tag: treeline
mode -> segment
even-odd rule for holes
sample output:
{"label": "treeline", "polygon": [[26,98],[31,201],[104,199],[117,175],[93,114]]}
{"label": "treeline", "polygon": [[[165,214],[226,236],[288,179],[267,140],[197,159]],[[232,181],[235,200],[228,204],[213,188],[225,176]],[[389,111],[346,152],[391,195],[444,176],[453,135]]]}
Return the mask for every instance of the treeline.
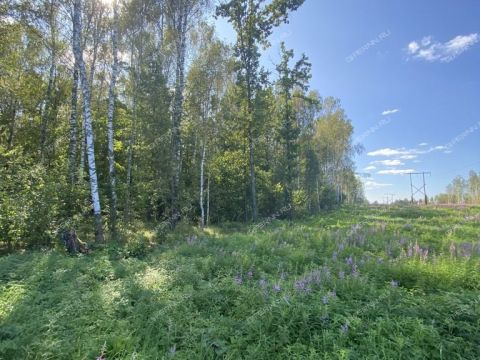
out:
{"label": "treeline", "polygon": [[[261,51],[270,45],[268,39],[275,27],[287,22],[290,13],[298,9],[304,0],[230,0],[217,6],[206,0],[9,0],[0,4],[0,242],[9,246],[50,245],[62,230],[95,229],[96,241],[122,236],[122,230],[137,221],[175,224],[182,220],[203,226],[224,221],[258,221],[284,208],[283,217],[298,216],[345,203],[363,201],[362,187],[354,172],[353,158],[361,147],[352,143],[353,127],[337,99],[323,97],[309,88],[311,65],[305,55],[297,56],[282,43],[280,62],[269,72],[260,65]],[[237,32],[236,42],[231,46],[219,40],[211,23],[212,16],[225,18]]]}
{"label": "treeline", "polygon": [[468,179],[463,178],[462,176],[458,176],[454,178],[452,182],[447,186],[445,193],[438,194],[435,198],[435,202],[441,204],[480,204],[480,176],[477,172],[472,170],[469,173]]}

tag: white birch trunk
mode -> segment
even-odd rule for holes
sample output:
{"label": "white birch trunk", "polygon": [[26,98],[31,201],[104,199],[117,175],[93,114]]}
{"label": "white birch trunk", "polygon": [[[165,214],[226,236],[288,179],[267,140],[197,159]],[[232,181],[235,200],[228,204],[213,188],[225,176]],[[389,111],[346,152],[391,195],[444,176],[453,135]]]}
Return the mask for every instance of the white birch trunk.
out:
{"label": "white birch trunk", "polygon": [[70,132],[69,153],[69,173],[70,181],[72,185],[74,184],[76,179],[75,174],[75,170],[77,151],[77,113],[78,91],[78,67],[75,63],[74,67],[72,87],[71,100]]}
{"label": "white birch trunk", "polygon": [[96,242],[103,242],[103,228],[101,210],[95,161],[94,142],[94,138],[92,122],[90,90],[81,46],[81,0],[74,0],[73,27],[73,51],[79,71],[82,92],[83,104],[83,109],[85,128],[85,136],[86,140],[89,175],[90,181],[91,194],[96,225],[95,230]]}
{"label": "white birch trunk", "polygon": [[210,211],[210,175],[208,175],[207,178],[207,201],[206,218],[206,223],[207,227],[209,225]]}
{"label": "white birch trunk", "polygon": [[204,166],[205,162],[206,146],[205,141],[202,141],[202,152],[200,166],[200,197],[201,219],[201,228],[203,229],[205,225],[205,219],[204,198]]}

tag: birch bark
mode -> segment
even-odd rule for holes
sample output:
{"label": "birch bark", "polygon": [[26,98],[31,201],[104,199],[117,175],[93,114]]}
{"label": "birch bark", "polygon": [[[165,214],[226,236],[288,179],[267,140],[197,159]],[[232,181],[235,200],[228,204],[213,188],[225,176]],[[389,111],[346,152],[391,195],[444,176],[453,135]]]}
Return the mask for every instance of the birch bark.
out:
{"label": "birch bark", "polygon": [[75,60],[78,65],[82,94],[83,109],[85,129],[85,133],[87,152],[88,165],[91,194],[93,206],[93,210],[95,219],[95,236],[97,242],[103,242],[103,227],[97,177],[94,147],[94,137],[92,124],[91,99],[90,89],[81,47],[81,0],[74,0],[73,25],[73,42],[72,46]]}

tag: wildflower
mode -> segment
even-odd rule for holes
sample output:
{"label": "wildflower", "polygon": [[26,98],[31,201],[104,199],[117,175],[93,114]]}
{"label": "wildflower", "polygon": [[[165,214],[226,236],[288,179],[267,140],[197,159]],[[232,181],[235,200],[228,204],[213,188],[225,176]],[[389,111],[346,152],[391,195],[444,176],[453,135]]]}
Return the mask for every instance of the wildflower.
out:
{"label": "wildflower", "polygon": [[267,281],[263,278],[259,280],[259,284],[262,288],[266,286],[267,285]]}
{"label": "wildflower", "polygon": [[339,273],[339,277],[340,279],[344,279],[345,275],[345,272],[344,271],[340,271]]}
{"label": "wildflower", "polygon": [[425,261],[427,260],[428,256],[428,251],[429,253],[428,249],[422,251],[421,249],[421,255],[420,255],[422,260]]}
{"label": "wildflower", "polygon": [[172,354],[175,354],[176,352],[176,344],[173,345],[173,346],[169,348],[169,352]]}
{"label": "wildflower", "polygon": [[253,270],[252,272],[251,270],[247,273],[248,277],[252,278],[253,276]]}
{"label": "wildflower", "polygon": [[353,260],[352,256],[350,256],[346,259],[346,263],[349,265],[352,265],[353,264]]}
{"label": "wildflower", "polygon": [[310,290],[310,288],[308,286],[308,282],[304,279],[295,282],[294,286],[297,291],[309,292]]}
{"label": "wildflower", "polygon": [[329,299],[328,298],[327,296],[323,296],[322,298],[322,302],[324,305],[328,304]]}
{"label": "wildflower", "polygon": [[316,270],[310,274],[308,278],[309,282],[313,282],[318,285],[320,284],[321,279],[321,275],[320,271]]}
{"label": "wildflower", "polygon": [[422,250],[418,244],[418,242],[416,242],[414,248],[415,254],[420,255],[421,255],[422,251]]}
{"label": "wildflower", "polygon": [[335,263],[337,261],[337,257],[338,255],[336,251],[334,253],[333,251],[332,259]]}
{"label": "wildflower", "polygon": [[343,334],[347,333],[349,328],[348,324],[346,323],[342,325],[341,324],[340,330]]}
{"label": "wildflower", "polygon": [[237,285],[241,285],[243,283],[243,279],[241,275],[236,275],[234,279],[234,281],[235,281]]}
{"label": "wildflower", "polygon": [[280,276],[281,280],[285,280],[287,276],[286,275],[282,270],[282,272]]}
{"label": "wildflower", "polygon": [[391,287],[398,287],[399,283],[398,281],[393,280],[392,279],[390,283]]}
{"label": "wildflower", "polygon": [[413,255],[413,250],[411,244],[408,248],[407,252],[407,256],[410,257],[414,256]]}
{"label": "wildflower", "polygon": [[274,284],[273,286],[273,290],[276,292],[280,292],[281,290],[281,288],[279,284]]}
{"label": "wildflower", "polygon": [[333,290],[329,292],[328,295],[333,298],[337,297],[336,296],[336,292],[337,291]]}

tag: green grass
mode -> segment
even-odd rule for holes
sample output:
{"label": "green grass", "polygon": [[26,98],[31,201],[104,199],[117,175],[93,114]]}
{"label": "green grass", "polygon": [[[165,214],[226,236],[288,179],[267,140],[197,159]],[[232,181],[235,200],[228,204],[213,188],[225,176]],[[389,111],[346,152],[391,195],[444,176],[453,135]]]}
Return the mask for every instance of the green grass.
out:
{"label": "green grass", "polygon": [[[17,254],[0,257],[0,359],[94,359],[103,353],[106,359],[431,359],[479,359],[480,353],[480,207],[461,210],[422,208],[350,208],[328,213],[291,224],[276,220],[258,231],[236,224],[226,227],[209,228],[204,232],[186,227],[172,234],[145,254],[143,242],[151,238],[151,233],[139,231],[134,242],[125,248],[108,247],[87,256],[69,256],[58,250]],[[198,237],[194,242],[186,242],[186,235],[195,232]]]}

